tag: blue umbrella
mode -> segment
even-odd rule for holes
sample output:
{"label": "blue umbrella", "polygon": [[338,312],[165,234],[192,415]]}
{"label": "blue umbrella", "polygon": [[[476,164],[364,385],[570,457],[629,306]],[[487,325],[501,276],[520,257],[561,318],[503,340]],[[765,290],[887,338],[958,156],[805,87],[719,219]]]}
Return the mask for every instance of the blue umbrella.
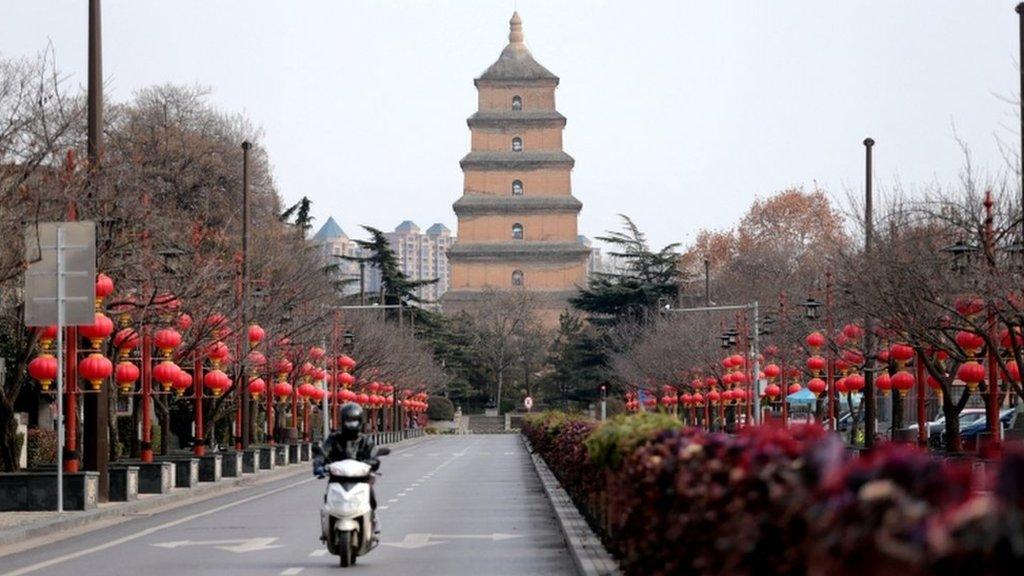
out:
{"label": "blue umbrella", "polygon": [[808,388],[805,387],[800,390],[787,396],[787,400],[790,404],[803,405],[811,405],[815,404],[817,400],[815,396]]}

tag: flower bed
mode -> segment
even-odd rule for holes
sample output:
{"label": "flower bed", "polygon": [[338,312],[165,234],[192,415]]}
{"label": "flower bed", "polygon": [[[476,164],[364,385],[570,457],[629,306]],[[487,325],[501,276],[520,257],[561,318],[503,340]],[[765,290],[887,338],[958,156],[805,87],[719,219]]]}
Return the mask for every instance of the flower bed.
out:
{"label": "flower bed", "polygon": [[1024,559],[1024,453],[1006,455],[993,492],[977,495],[970,471],[961,464],[948,463],[913,448],[884,446],[866,458],[851,459],[837,440],[817,427],[747,429],[735,436],[684,429],[676,419],[655,413],[619,417],[599,426],[588,419],[550,412],[526,420],[522,431],[562,483],[627,574],[783,574],[792,575],[897,574],[907,576],[930,574],[1003,574]]}

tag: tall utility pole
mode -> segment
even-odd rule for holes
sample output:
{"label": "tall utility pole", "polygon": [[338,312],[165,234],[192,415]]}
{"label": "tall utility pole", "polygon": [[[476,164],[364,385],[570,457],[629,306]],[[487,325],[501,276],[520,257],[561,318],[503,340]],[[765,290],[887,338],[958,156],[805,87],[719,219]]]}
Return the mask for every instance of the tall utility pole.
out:
{"label": "tall utility pole", "polygon": [[[100,0],[90,0],[88,22],[88,77],[87,100],[87,152],[89,164],[90,185],[95,188],[99,183],[102,146],[103,103],[101,33],[101,9]],[[102,502],[107,501],[109,496],[109,479],[108,475],[109,457],[109,383],[105,383],[97,393],[84,395],[84,433],[85,437],[83,459],[84,469],[99,472],[98,499]]]}
{"label": "tall utility pole", "polygon": [[241,391],[239,396],[241,404],[241,449],[247,449],[250,443],[251,415],[250,399],[248,385],[248,377],[245,370],[246,348],[248,339],[250,282],[249,281],[248,247],[249,205],[249,152],[252,144],[247,140],[242,142],[241,146],[243,153],[242,173],[241,248],[242,253],[241,264],[241,280],[242,284],[241,305],[241,318],[242,348],[239,360]]}
{"label": "tall utility pole", "polygon": [[[874,322],[869,312],[865,318],[864,353],[868,368],[865,372],[865,384],[863,400],[865,404],[865,448],[873,448],[876,431],[876,414],[874,376]],[[865,231],[864,252],[865,258],[869,261],[871,257],[873,237],[872,156],[872,148],[875,142],[870,136],[863,141],[865,148],[865,168],[866,172],[865,189]]]}
{"label": "tall utility pole", "polygon": [[1022,228],[1021,243],[1020,247],[1024,251],[1024,2],[1020,2],[1015,9],[1019,17],[1019,52],[1020,84],[1019,103],[1021,148],[1019,152],[1020,156],[1021,198],[1022,220],[1021,224]]}

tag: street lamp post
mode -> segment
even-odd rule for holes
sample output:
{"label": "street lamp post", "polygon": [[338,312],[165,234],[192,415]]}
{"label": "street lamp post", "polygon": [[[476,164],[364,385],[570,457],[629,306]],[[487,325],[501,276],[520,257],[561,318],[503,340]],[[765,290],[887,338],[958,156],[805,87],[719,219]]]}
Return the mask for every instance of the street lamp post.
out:
{"label": "street lamp post", "polygon": [[249,321],[249,299],[250,293],[248,255],[249,195],[249,152],[252,144],[246,140],[241,143],[243,154],[243,168],[241,224],[241,280],[242,284],[241,297],[241,325],[243,334],[240,338],[239,363],[238,369],[240,374],[241,390],[238,396],[240,404],[241,435],[240,449],[247,449],[250,443],[251,413],[250,397],[246,369],[246,344],[244,334],[248,329]]}
{"label": "street lamp post", "polygon": [[[871,258],[873,238],[872,157],[872,148],[875,143],[873,139],[869,137],[862,142],[865,148],[865,229],[864,252],[866,260]],[[873,367],[865,371],[864,401],[866,405],[865,410],[865,448],[870,449],[874,447],[876,430],[876,417],[874,371]],[[864,358],[874,358],[874,322],[870,313],[865,315],[864,344]]]}

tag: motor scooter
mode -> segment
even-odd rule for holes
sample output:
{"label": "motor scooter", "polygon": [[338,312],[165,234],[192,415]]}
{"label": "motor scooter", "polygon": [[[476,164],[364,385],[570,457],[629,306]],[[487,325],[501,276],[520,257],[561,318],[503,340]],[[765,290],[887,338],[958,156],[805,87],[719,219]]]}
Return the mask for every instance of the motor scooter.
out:
{"label": "motor scooter", "polygon": [[[339,556],[340,567],[350,567],[356,563],[356,558],[370,552],[378,543],[373,531],[373,511],[371,505],[371,485],[378,473],[373,471],[369,464],[354,459],[347,459],[331,463],[326,466],[328,484],[321,513],[321,540],[325,542],[330,553]],[[390,449],[384,447],[376,448],[376,456],[383,456],[390,453]]]}

